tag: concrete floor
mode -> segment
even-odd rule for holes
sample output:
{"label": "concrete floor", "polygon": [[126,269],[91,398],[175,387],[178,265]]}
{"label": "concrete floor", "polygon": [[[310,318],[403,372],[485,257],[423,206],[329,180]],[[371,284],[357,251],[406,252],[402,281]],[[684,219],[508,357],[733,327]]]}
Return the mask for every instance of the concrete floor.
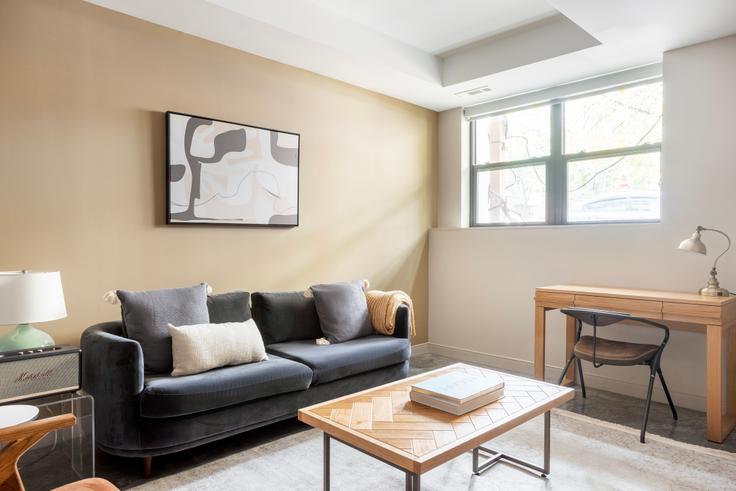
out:
{"label": "concrete floor", "polygon": [[[292,419],[174,454],[155,458],[152,465],[155,478],[180,472],[277,439],[292,433],[307,430],[306,426]],[[587,388],[587,398],[583,399],[578,387],[575,399],[561,407],[573,412],[638,429],[642,419],[644,400],[591,388]],[[667,404],[653,403],[649,419],[648,432],[688,443],[736,452],[736,434],[732,434],[722,445],[708,442],[705,437],[705,413],[678,407],[679,421],[673,421]],[[145,482],[141,459],[115,457],[97,452],[97,475],[109,479],[122,490]],[[47,458],[34,465],[34,472],[24,473],[24,479],[28,491],[46,489],[58,484],[54,481],[48,481],[48,477],[55,474],[53,459]],[[436,355],[425,354],[412,357],[411,366],[411,375],[448,365],[459,361]]]}
{"label": "concrete floor", "polygon": [[[647,432],[670,438],[682,442],[723,450],[736,453],[736,430],[722,444],[706,441],[706,418],[703,412],[677,407],[678,421],[673,420],[669,405],[653,402],[650,411]],[[641,425],[645,402],[641,399],[592,388],[586,386],[586,398],[583,398],[578,385],[575,399],[565,404],[560,408],[598,419],[638,429]],[[412,375],[458,362],[458,360],[430,354],[424,354],[412,358]],[[584,364],[584,373],[587,368]]]}

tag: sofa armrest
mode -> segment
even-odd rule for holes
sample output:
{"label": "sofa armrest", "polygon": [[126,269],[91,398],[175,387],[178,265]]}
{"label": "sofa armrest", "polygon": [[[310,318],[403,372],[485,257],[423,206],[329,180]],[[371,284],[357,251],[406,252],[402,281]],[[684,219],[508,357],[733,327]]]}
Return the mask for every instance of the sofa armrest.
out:
{"label": "sofa armrest", "polygon": [[95,398],[96,440],[104,446],[113,449],[134,450],[140,448],[141,443],[139,429],[140,425],[139,396],[144,387],[143,353],[140,344],[136,341],[122,336],[122,325],[120,321],[97,324],[88,328],[83,332],[81,339],[82,357],[82,388]]}
{"label": "sofa armrest", "polygon": [[405,305],[401,305],[397,310],[395,320],[395,326],[393,336],[398,338],[409,339],[410,335],[409,308]]}

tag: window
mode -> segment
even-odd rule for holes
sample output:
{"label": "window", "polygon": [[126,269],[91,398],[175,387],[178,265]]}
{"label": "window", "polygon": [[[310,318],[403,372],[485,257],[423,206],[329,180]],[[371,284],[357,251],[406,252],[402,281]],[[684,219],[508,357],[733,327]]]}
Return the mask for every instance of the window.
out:
{"label": "window", "polygon": [[626,86],[593,94],[554,101],[550,103],[478,118],[471,122],[471,226],[655,221],[660,219],[660,156],[662,129],[662,83],[656,82]]}

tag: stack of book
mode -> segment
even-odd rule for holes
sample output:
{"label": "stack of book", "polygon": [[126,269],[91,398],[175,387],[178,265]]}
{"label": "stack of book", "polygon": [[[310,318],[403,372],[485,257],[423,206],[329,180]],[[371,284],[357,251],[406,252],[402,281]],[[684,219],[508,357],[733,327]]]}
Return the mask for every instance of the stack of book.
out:
{"label": "stack of book", "polygon": [[429,379],[413,385],[410,392],[410,399],[415,402],[456,415],[461,415],[493,402],[503,397],[504,393],[504,382],[500,376],[476,376],[460,372],[451,372],[446,374]]}

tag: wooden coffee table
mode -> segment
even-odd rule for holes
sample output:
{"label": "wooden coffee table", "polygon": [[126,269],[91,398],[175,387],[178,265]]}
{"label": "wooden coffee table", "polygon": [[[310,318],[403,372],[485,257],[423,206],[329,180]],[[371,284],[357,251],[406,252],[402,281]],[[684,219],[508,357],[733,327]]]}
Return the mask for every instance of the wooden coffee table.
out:
{"label": "wooden coffee table", "polygon": [[[330,439],[335,439],[406,473],[406,491],[420,491],[422,474],[468,451],[473,451],[473,473],[480,474],[501,460],[536,472],[547,478],[550,471],[550,410],[574,398],[573,389],[459,363],[450,366],[298,410],[299,420],[324,432],[324,490],[330,489]],[[463,371],[481,376],[498,375],[505,380],[505,396],[500,400],[461,416],[457,416],[410,401],[409,394],[412,384],[451,371]],[[481,445],[539,415],[544,415],[544,454],[543,465],[539,466]],[[489,459],[481,465],[480,456]]]}

